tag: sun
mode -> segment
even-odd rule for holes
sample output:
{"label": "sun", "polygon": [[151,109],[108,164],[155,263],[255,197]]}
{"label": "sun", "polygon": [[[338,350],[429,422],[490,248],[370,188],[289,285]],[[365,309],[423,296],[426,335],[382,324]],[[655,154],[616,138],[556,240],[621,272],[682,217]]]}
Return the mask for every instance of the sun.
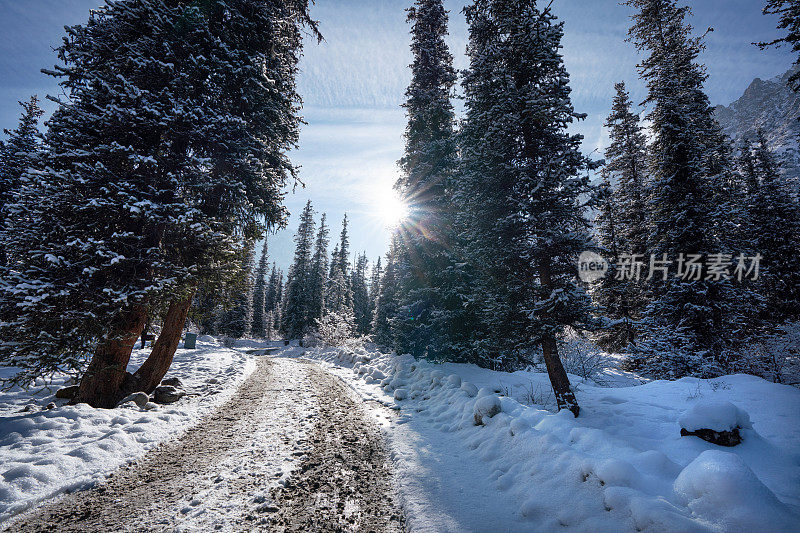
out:
{"label": "sun", "polygon": [[408,207],[393,188],[388,190],[382,191],[376,200],[375,204],[376,214],[384,223],[388,227],[394,227],[400,225],[408,215]]}

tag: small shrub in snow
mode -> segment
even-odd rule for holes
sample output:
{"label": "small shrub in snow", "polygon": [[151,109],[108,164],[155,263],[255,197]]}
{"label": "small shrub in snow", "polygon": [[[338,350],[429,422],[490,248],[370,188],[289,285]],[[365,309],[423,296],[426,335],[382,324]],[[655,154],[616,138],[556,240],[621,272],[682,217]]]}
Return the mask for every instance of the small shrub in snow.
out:
{"label": "small shrub in snow", "polygon": [[544,407],[555,405],[552,388],[548,387],[542,387],[539,383],[534,386],[533,382],[529,382],[528,386],[524,388],[524,392],[520,400],[523,404],[530,405],[536,405]]}
{"label": "small shrub in snow", "polygon": [[478,395],[478,388],[474,384],[465,381],[461,383],[460,389],[466,393],[470,397],[474,397]]}
{"label": "small shrub in snow", "polygon": [[591,379],[602,385],[601,376],[604,370],[610,366],[609,358],[604,352],[600,350],[588,339],[582,335],[569,329],[559,344],[559,354],[565,369],[569,373],[581,376],[584,380]]}
{"label": "small shrub in snow", "polygon": [[478,398],[475,402],[473,412],[475,425],[484,425],[487,418],[491,418],[501,412],[501,404],[499,398],[493,395],[486,395]]}
{"label": "small shrub in snow", "polygon": [[786,323],[777,329],[774,333],[747,345],[738,359],[733,370],[757,375],[775,383],[784,383],[792,385],[800,385],[800,321]]}
{"label": "small shrub in snow", "polygon": [[[349,342],[353,340],[353,330],[352,315],[331,311],[321,318],[315,320],[316,326],[314,330],[305,337],[304,342],[313,344],[316,346],[347,346]],[[359,339],[351,348],[362,347],[363,341]]]}

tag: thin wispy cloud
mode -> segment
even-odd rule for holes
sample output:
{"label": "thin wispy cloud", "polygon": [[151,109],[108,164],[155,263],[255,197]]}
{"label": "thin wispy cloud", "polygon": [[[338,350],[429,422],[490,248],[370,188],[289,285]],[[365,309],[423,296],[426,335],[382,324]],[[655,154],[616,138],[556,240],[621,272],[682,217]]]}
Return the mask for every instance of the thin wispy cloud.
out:
{"label": "thin wispy cloud", "polygon": [[[305,103],[303,114],[308,124],[302,128],[300,149],[291,154],[307,187],[288,194],[285,203],[295,216],[310,197],[319,212],[327,212],[329,223],[337,227],[345,211],[350,214],[354,250],[365,250],[373,259],[386,251],[389,233],[374,218],[374,197],[387,194],[397,173],[396,162],[402,154],[405,122],[401,106],[410,76],[409,28],[405,11],[412,0],[331,0],[317,2],[311,11],[326,39],[321,45],[309,38],[306,46],[298,84]],[[553,10],[566,23],[563,52],[571,80],[573,103],[577,112],[587,113],[587,119],[573,124],[570,131],[584,135],[584,151],[598,157],[609,141],[602,125],[609,111],[615,82],[625,81],[637,104],[646,93],[637,77],[636,64],[641,58],[631,43],[625,42],[631,9],[613,0],[554,0]],[[39,73],[57,61],[51,47],[58,44],[64,25],[87,20],[89,9],[100,5],[102,0],[0,0],[0,127],[14,127],[19,111],[16,102],[34,94],[57,94],[56,81]],[[761,15],[761,0],[705,0],[691,3],[695,15],[691,21],[699,34],[712,24],[716,30],[706,36],[707,49],[700,59],[707,65],[709,77],[707,88],[713,104],[726,104],[737,98],[755,77],[769,78],[787,70],[794,59],[788,49],[760,51],[751,42],[773,39],[777,34],[775,18]],[[458,69],[466,68],[467,27],[462,12],[466,0],[445,0],[445,6],[450,12],[450,46]],[[293,251],[291,235],[297,224],[293,216],[288,229],[272,238],[272,257],[282,265],[289,265]]]}

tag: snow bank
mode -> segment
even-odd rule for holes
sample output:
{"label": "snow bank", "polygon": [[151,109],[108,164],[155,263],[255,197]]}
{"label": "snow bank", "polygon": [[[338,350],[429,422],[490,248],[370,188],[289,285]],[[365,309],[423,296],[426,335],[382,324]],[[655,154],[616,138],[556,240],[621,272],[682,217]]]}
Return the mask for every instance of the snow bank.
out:
{"label": "snow bank", "polygon": [[[554,412],[547,374],[531,372],[496,372],[464,364],[434,364],[404,356],[364,350],[312,349],[302,356],[320,361],[369,399],[390,408],[374,412],[384,428],[392,451],[400,497],[406,511],[409,530],[511,531],[575,529],[585,531],[733,531],[750,529],[753,517],[762,516],[761,531],[781,531],[790,520],[800,521],[800,390],[742,374],[709,380],[654,381],[640,386],[606,388],[572,377],[582,414],[577,420],[568,412]],[[724,452],[702,439],[680,436],[681,424],[721,427],[739,425],[745,442]],[[372,377],[376,369],[386,377],[378,382]]]}
{"label": "snow bank", "polygon": [[[121,465],[136,459],[158,443],[176,437],[232,395],[237,387],[255,367],[254,362],[242,353],[219,346],[212,338],[201,338],[195,350],[179,349],[167,377],[178,377],[189,395],[173,405],[142,409],[132,402],[113,410],[94,409],[86,405],[67,406],[65,400],[55,400],[54,393],[67,379],[58,377],[50,387],[35,394],[18,389],[0,394],[0,521],[60,492],[86,487],[103,478]],[[150,350],[136,350],[133,355],[130,370],[134,370],[147,356]],[[54,409],[43,410],[51,401],[57,405]]]}
{"label": "snow bank", "polygon": [[753,529],[771,531],[790,531],[798,526],[797,516],[793,516],[776,497],[758,478],[738,455],[717,450],[708,450],[703,452],[682,471],[674,483],[675,492],[681,497],[695,515],[701,516],[719,528],[726,531]]}
{"label": "snow bank", "polygon": [[730,402],[723,402],[703,401],[694,405],[680,417],[678,421],[681,427],[691,432],[701,429],[709,429],[720,432],[725,431],[731,431],[738,428],[752,429],[752,425],[748,414]]}

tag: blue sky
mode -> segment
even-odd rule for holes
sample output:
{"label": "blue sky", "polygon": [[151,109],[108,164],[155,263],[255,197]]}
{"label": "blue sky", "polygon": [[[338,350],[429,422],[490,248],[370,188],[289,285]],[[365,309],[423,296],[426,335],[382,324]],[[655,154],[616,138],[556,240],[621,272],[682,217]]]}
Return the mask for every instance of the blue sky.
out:
{"label": "blue sky", "polygon": [[[293,252],[292,234],[297,224],[296,215],[309,198],[319,212],[326,212],[335,237],[345,211],[351,219],[351,241],[354,252],[365,250],[372,259],[386,251],[389,233],[383,212],[397,172],[395,162],[402,156],[404,119],[400,106],[410,75],[409,35],[404,10],[412,0],[319,0],[311,11],[327,41],[319,45],[308,40],[298,86],[305,101],[301,148],[292,155],[305,186],[287,194],[286,203],[293,215],[286,230],[270,237],[271,257],[282,266],[288,266]],[[639,58],[633,45],[625,42],[631,10],[613,0],[554,0],[554,10],[565,22],[564,57],[572,82],[574,108],[589,115],[573,129],[585,135],[584,151],[601,150],[608,141],[601,125],[609,111],[614,82],[625,80],[638,103],[645,95],[634,68]],[[40,68],[51,66],[56,60],[51,48],[59,42],[64,25],[86,21],[88,10],[100,4],[100,0],[0,0],[0,127],[14,128],[19,110],[16,102],[35,93],[41,95],[58,93],[53,79],[39,73]],[[713,25],[714,30],[706,39],[707,49],[701,58],[708,68],[709,79],[706,88],[713,104],[726,104],[737,98],[755,77],[770,78],[787,70],[794,59],[788,49],[761,51],[750,43],[777,37],[776,18],[761,15],[762,0],[701,0],[691,3],[695,15],[691,21],[699,33]],[[467,67],[464,52],[468,34],[461,10],[466,1],[445,0],[451,21],[449,42],[459,68]]]}

